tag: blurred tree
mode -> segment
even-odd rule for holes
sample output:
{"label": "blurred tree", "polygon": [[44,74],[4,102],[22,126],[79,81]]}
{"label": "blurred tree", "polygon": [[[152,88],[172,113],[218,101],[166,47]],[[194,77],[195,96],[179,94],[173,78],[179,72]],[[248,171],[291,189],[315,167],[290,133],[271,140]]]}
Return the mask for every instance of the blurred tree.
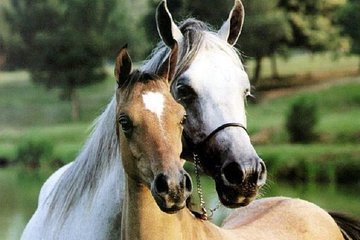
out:
{"label": "blurred tree", "polygon": [[[285,43],[292,39],[290,24],[287,21],[286,16],[282,10],[277,9],[278,0],[271,0],[265,1],[259,0],[243,1],[245,8],[245,15],[246,15],[244,28],[238,44],[244,53],[256,59],[256,65],[254,77],[255,81],[260,77],[261,65],[262,59],[266,56],[272,56],[285,47]],[[227,18],[233,4],[233,0],[224,1],[210,0],[202,1],[180,0],[178,1],[168,1],[168,7],[175,20],[182,20],[190,16],[192,16],[211,24],[217,30]],[[144,25],[146,25],[147,34],[152,42],[159,40],[156,30],[155,20],[154,19],[156,7],[160,0],[149,0],[150,10],[144,19]],[[274,63],[274,75],[277,75],[276,65]]]}
{"label": "blurred tree", "polygon": [[[230,11],[233,5],[233,0],[220,1],[216,0],[205,0],[201,1],[183,0],[177,0],[175,1],[167,1],[167,4],[175,22],[179,22],[186,19],[190,17],[194,17],[210,24],[215,28],[219,28],[222,24],[228,17]],[[149,0],[149,11],[145,15],[142,21],[145,27],[146,35],[151,43],[154,44],[160,40],[156,28],[155,16],[156,8],[160,2],[160,0]]]}
{"label": "blurred tree", "polygon": [[[266,1],[260,0],[253,0],[244,2],[246,17],[242,34],[240,37],[239,44],[242,51],[247,55],[255,58],[255,67],[253,75],[252,84],[256,85],[260,76],[263,57],[270,56],[275,59],[274,53],[284,51],[286,47],[286,43],[292,40],[292,34],[290,26],[287,20],[286,15],[283,10],[277,8],[278,0],[270,0]],[[273,77],[278,78],[277,67],[273,60]]]}
{"label": "blurred tree", "polygon": [[345,4],[346,0],[326,0],[328,1],[320,0],[279,0],[278,6],[282,9],[286,11],[292,30],[293,37],[291,41],[288,43],[290,47],[299,47],[307,49],[311,51],[316,51],[333,50],[337,48],[342,40],[340,36],[340,28],[335,23],[335,16],[336,12],[341,6]]}
{"label": "blurred tree", "polygon": [[286,128],[290,137],[291,142],[298,143],[308,143],[316,139],[315,127],[318,122],[318,108],[316,103],[306,98],[301,97],[297,99],[293,102],[287,115],[286,124]]}
{"label": "blurred tree", "polygon": [[219,29],[223,23],[223,22],[227,20],[230,11],[234,3],[233,0],[222,1],[214,0],[207,0],[199,1],[185,0],[184,3],[184,13],[182,13],[183,16],[187,16],[185,14],[192,16],[208,23],[212,25],[215,29]]}
{"label": "blurred tree", "polygon": [[[62,10],[58,2],[54,2],[51,4],[46,3],[42,0],[25,0],[21,1],[17,0],[13,0],[1,5],[1,16],[4,20],[3,24],[5,28],[2,28],[1,33],[3,40],[4,50],[6,54],[6,63],[8,68],[22,67],[26,67],[27,63],[31,62],[31,54],[35,36],[40,31],[49,31],[57,27],[60,23],[60,15]],[[6,26],[4,22],[8,23]]]}
{"label": "blurred tree", "polygon": [[[156,15],[156,9],[160,2],[160,0],[149,0],[148,3],[148,10],[141,20],[142,24],[144,27],[147,41],[149,42],[151,46],[155,45],[156,43],[160,41],[160,37],[158,34],[156,26],[155,13]],[[175,22],[182,20],[183,20],[182,14],[184,11],[184,1],[186,0],[180,0],[178,1],[167,1],[167,5],[172,15]]]}
{"label": "blurred tree", "polygon": [[8,39],[4,43],[8,58],[18,66],[27,67],[30,71],[33,81],[44,85],[49,88],[58,88],[62,89],[61,99],[72,101],[72,116],[74,120],[79,119],[80,115],[79,101],[75,90],[82,86],[98,82],[104,79],[105,73],[103,67],[105,58],[110,56],[114,57],[119,48],[128,41],[135,32],[130,26],[127,13],[128,0],[108,0],[104,1],[88,0],[12,0],[7,8],[3,8],[4,16],[11,29]]}
{"label": "blurred tree", "polygon": [[358,0],[348,0],[346,4],[339,11],[339,21],[342,27],[344,33],[348,35],[351,39],[351,53],[355,54],[359,56],[359,63],[358,70],[360,73],[360,29],[359,25],[360,21],[360,1]]}

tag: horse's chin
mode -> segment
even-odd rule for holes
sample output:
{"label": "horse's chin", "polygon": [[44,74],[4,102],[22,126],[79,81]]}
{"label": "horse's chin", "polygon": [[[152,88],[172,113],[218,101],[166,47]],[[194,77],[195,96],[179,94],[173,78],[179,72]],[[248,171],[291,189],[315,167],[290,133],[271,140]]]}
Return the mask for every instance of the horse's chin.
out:
{"label": "horse's chin", "polygon": [[228,199],[224,196],[220,197],[219,198],[219,199],[222,205],[223,205],[228,208],[237,208],[246,206],[254,199],[247,198],[243,198],[241,201],[237,202],[229,201],[229,199]]}
{"label": "horse's chin", "polygon": [[165,199],[155,193],[152,193],[156,203],[160,209],[162,211],[168,214],[174,214],[183,209],[186,205],[186,201],[179,202],[173,203],[175,202],[168,200],[170,199]]}
{"label": "horse's chin", "polygon": [[237,187],[227,186],[221,183],[216,183],[216,188],[218,195],[220,201],[223,206],[230,208],[237,208],[241,207],[246,206],[254,200],[256,199],[257,191],[257,189],[244,191],[244,189]]}
{"label": "horse's chin", "polygon": [[185,205],[183,206],[177,206],[173,205],[175,206],[169,208],[167,207],[162,207],[159,205],[158,205],[161,210],[162,211],[168,214],[174,214],[181,210],[185,207]]}

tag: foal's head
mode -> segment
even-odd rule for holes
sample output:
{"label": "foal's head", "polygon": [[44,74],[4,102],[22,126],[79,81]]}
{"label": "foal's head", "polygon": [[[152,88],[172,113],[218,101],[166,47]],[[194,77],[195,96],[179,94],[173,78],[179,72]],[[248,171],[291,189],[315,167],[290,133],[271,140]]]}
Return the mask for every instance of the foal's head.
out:
{"label": "foal's head", "polygon": [[163,63],[156,75],[136,70],[131,73],[131,68],[132,62],[125,47],[121,50],[116,60],[115,75],[117,79],[118,87],[116,94],[117,99],[116,118],[117,133],[119,140],[123,165],[128,177],[131,178],[140,184],[144,184],[149,188],[159,207],[164,211],[170,213],[177,211],[185,206],[185,201],[191,193],[192,187],[191,178],[183,169],[183,162],[180,158],[182,147],[181,141],[182,127],[185,115],[185,111],[183,107],[175,101],[170,93],[169,86],[169,82],[172,77],[177,59],[177,44],[175,43],[168,59]]}

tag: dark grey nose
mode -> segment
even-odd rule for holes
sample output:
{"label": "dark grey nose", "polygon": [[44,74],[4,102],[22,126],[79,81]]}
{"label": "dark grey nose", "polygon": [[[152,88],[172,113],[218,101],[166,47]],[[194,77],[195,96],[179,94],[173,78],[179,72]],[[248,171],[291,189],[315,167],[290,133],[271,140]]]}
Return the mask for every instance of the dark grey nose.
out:
{"label": "dark grey nose", "polygon": [[260,187],[261,186],[265,184],[266,180],[266,167],[264,163],[261,159],[256,159],[255,164],[254,162],[255,167],[251,165],[247,165],[246,167],[242,167],[238,162],[233,161],[227,164],[222,170],[222,175],[224,180],[233,185],[239,185],[243,183],[245,181],[251,181],[251,183],[255,184]]}

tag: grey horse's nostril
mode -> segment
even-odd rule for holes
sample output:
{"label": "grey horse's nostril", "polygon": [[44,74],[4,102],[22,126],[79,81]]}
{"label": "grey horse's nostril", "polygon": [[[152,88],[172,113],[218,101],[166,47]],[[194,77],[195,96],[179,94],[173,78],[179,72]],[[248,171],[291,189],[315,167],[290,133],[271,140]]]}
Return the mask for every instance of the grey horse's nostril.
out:
{"label": "grey horse's nostril", "polygon": [[263,186],[265,183],[266,182],[267,172],[265,164],[261,159],[259,163],[260,164],[260,168],[258,177],[258,181],[257,185],[259,186]]}
{"label": "grey horse's nostril", "polygon": [[158,193],[168,193],[169,189],[168,182],[168,177],[163,174],[160,174],[156,177],[155,182],[155,188]]}
{"label": "grey horse's nostril", "polygon": [[234,162],[231,162],[223,168],[222,172],[225,179],[231,184],[238,184],[242,183],[244,179],[244,175],[243,171],[238,163]]}

